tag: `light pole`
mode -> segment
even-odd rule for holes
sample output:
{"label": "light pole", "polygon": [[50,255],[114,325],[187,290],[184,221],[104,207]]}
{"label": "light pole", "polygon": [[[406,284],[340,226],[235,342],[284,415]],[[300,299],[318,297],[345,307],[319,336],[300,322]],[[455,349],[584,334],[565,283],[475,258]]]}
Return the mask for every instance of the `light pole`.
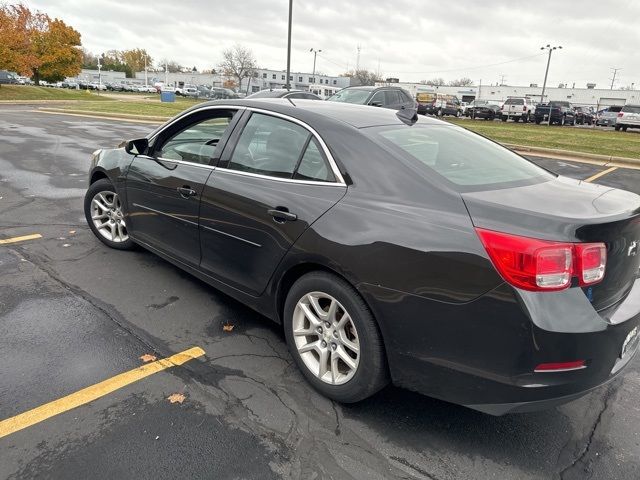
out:
{"label": "light pole", "polygon": [[291,49],[291,43],[292,21],[292,10],[293,0],[289,0],[288,23],[288,35],[287,58],[287,63],[286,82],[285,87],[287,90],[291,90],[290,77],[290,71]]}
{"label": "light pole", "polygon": [[316,61],[316,57],[318,53],[322,52],[322,50],[321,49],[317,50],[313,48],[312,47],[309,51],[314,53],[313,70],[312,76],[314,77],[313,79],[315,84],[315,79]]}
{"label": "light pole", "polygon": [[147,71],[147,55],[145,52],[144,57],[144,62],[145,80],[145,88],[148,84]]}
{"label": "light pole", "polygon": [[[547,80],[551,57],[553,51],[557,49],[562,49],[562,46],[552,46],[548,44],[540,48],[542,50],[548,50],[548,59],[544,79],[542,92],[541,97],[541,102],[544,102],[544,97],[546,88],[546,84]],[[551,109],[549,112],[549,122],[551,115]]]}
{"label": "light pole", "polygon": [[97,68],[99,73],[99,83],[98,94],[101,90],[101,85],[102,87],[101,80],[101,70],[102,66],[100,62],[100,58],[98,58]]}

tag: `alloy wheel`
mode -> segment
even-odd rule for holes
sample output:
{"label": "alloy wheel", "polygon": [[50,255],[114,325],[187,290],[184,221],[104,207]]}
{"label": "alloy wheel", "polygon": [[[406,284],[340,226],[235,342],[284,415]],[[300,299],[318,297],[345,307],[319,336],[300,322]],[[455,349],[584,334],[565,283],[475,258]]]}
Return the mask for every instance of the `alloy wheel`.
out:
{"label": "alloy wheel", "polygon": [[360,357],[360,342],[356,328],[351,316],[339,301],[330,295],[322,292],[315,291],[305,295],[298,301],[294,310],[292,326],[294,339],[297,350],[305,365],[313,375],[324,382],[333,385],[338,385],[346,383],[353,377],[357,370]]}
{"label": "alloy wheel", "polygon": [[112,191],[100,191],[91,199],[91,218],[96,229],[104,238],[110,241],[118,243],[125,242],[129,238],[120,200],[117,194]]}

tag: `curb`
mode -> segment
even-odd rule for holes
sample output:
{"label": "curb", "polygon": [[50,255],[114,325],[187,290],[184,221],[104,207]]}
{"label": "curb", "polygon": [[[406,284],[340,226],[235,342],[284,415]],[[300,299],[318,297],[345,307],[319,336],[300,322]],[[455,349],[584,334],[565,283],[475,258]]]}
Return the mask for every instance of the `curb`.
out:
{"label": "curb", "polygon": [[39,108],[38,111],[46,113],[87,117],[92,118],[101,118],[115,120],[133,121],[143,123],[151,123],[156,124],[165,122],[173,117],[141,115],[100,112],[94,112],[82,110],[55,108]]}
{"label": "curb", "polygon": [[502,143],[503,146],[520,153],[525,153],[534,156],[552,156],[567,160],[574,159],[587,163],[591,163],[606,166],[610,166],[633,167],[640,168],[640,158],[633,158],[614,156],[595,154],[556,149],[518,145],[506,143]]}

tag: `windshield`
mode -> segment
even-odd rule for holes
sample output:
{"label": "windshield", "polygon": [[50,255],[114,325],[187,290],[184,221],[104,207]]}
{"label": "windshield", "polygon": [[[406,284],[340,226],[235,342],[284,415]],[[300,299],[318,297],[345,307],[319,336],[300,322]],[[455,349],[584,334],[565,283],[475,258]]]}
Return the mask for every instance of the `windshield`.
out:
{"label": "windshield", "polygon": [[370,90],[360,89],[350,89],[345,89],[338,92],[327,99],[329,101],[343,102],[357,104],[364,104],[369,96],[371,92]]}
{"label": "windshield", "polygon": [[369,128],[362,130],[388,150],[393,152],[429,174],[435,173],[442,177],[459,190],[484,190],[512,185],[516,183],[528,184],[553,178],[552,174],[501,146],[481,136],[460,128],[446,125],[439,126],[418,124],[411,126],[403,126],[399,125]]}

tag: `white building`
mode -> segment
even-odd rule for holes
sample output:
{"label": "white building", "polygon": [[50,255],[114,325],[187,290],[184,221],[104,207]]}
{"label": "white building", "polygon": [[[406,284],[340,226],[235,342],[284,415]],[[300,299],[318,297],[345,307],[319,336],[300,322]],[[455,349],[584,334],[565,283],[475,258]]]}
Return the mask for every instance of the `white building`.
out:
{"label": "white building", "polygon": [[[395,83],[391,85],[402,87],[414,95],[419,92],[438,92],[451,95],[456,95],[460,101],[469,102],[475,99],[500,101],[504,101],[510,97],[528,97],[536,101],[541,102],[542,86],[509,86],[505,85],[497,86],[484,85],[478,86],[455,87],[447,86],[431,86],[418,83]],[[575,105],[596,106],[624,105],[625,103],[640,104],[640,90],[619,90],[569,87],[565,88],[546,87],[544,101],[567,101]],[[376,85],[390,85],[386,83],[380,83]]]}
{"label": "white building", "polygon": [[[289,81],[292,89],[295,89],[308,91],[311,86],[321,85],[340,89],[350,85],[350,77],[332,76],[308,73],[294,72],[290,72]],[[283,88],[286,84],[286,71],[265,69],[259,69],[253,77],[249,79],[243,80],[242,91],[246,92],[248,85],[250,94],[251,93],[266,89],[274,89]]]}

